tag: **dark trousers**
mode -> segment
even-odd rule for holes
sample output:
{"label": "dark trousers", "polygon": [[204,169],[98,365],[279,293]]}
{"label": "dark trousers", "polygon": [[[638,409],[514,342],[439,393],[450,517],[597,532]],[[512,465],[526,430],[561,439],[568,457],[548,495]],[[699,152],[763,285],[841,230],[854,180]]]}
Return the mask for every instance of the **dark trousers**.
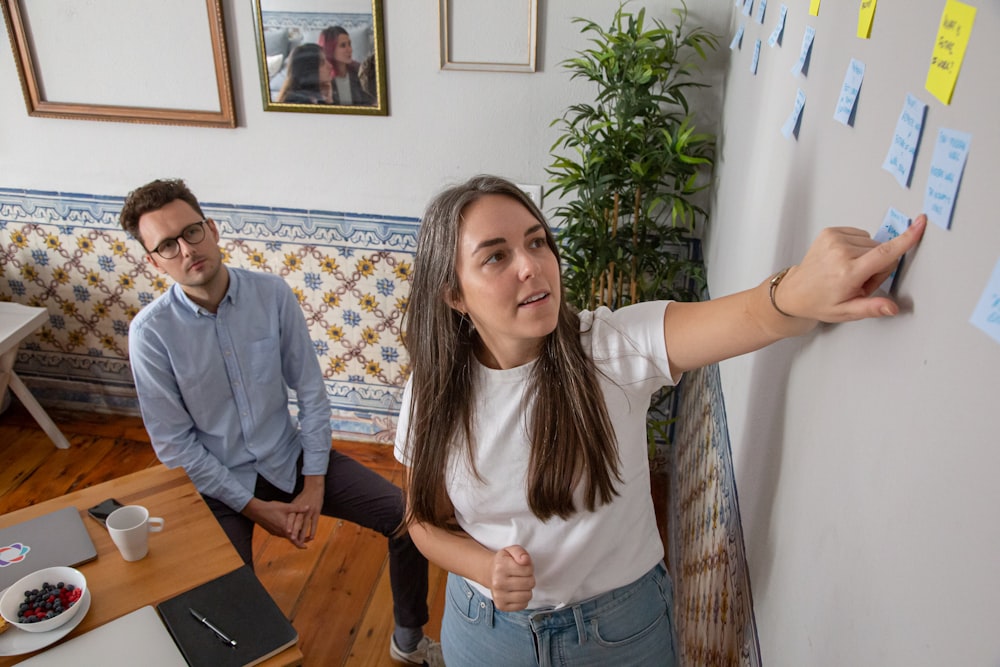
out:
{"label": "dark trousers", "polygon": [[[403,519],[404,500],[400,489],[350,457],[331,450],[324,490],[323,515],[346,520],[376,531],[388,537],[390,580],[394,605],[394,617],[397,627],[419,628],[426,624],[429,618],[426,600],[428,589],[428,563],[407,534],[394,536]],[[252,567],[252,541],[254,522],[214,498],[203,497],[245,563]],[[293,493],[286,493],[258,476],[254,496],[260,500],[290,502],[302,489],[304,481],[300,473]]]}

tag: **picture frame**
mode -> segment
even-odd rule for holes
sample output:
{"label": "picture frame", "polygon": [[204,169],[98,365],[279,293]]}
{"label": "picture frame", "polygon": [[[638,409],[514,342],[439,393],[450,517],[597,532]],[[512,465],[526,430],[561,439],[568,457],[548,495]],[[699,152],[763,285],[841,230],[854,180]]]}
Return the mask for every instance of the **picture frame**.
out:
{"label": "picture frame", "polygon": [[263,107],[265,111],[388,116],[388,89],[386,75],[386,55],[383,28],[383,0],[253,0],[254,5],[257,49]]}
{"label": "picture frame", "polygon": [[439,0],[441,69],[508,72],[536,72],[538,0]]}
{"label": "picture frame", "polygon": [[[138,3],[125,0],[94,0],[74,4],[71,12],[64,3],[23,0],[0,0],[28,114],[37,117],[231,128],[237,127],[221,0],[173,0],[168,3]],[[145,25],[143,31],[122,31],[121,25]]]}

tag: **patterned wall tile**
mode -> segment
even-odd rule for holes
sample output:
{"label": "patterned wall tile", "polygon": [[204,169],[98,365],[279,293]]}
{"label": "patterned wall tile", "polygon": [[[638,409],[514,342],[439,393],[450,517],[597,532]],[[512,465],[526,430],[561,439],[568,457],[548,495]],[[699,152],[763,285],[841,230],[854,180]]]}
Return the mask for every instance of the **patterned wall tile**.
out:
{"label": "patterned wall tile", "polygon": [[735,483],[731,452],[718,366],[713,365],[686,374],[681,385],[678,416],[672,450],[671,545],[671,569],[676,581],[675,607],[682,664],[688,667],[760,667],[761,661]]}
{"label": "patterned wall tile", "polygon": [[[392,433],[409,362],[400,340],[400,318],[407,304],[418,220],[318,211],[203,203],[204,212],[220,224],[222,250],[227,264],[281,275],[295,292],[306,317],[322,367],[331,404],[333,427],[341,437],[388,439]],[[49,309],[50,321],[22,345],[16,369],[43,402],[116,411],[137,409],[127,355],[127,328],[134,314],[168,288],[171,280],[144,261],[142,248],[122,231],[117,220],[123,198],[35,191],[0,189],[0,298]]]}

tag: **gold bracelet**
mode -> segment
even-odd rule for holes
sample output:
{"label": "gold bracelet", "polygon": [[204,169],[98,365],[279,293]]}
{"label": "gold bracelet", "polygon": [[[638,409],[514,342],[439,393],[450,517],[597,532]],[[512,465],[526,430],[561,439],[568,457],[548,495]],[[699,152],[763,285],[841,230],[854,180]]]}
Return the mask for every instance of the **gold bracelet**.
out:
{"label": "gold bracelet", "polygon": [[769,285],[769,293],[770,301],[775,310],[782,315],[788,317],[795,317],[782,310],[777,304],[775,298],[776,289],[782,280],[792,267],[793,266],[789,266],[780,271],[771,278]]}

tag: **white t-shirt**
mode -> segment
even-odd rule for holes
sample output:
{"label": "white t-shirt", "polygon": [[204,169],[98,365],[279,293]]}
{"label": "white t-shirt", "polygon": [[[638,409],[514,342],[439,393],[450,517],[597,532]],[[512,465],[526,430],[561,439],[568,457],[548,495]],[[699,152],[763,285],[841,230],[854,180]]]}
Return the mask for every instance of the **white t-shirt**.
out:
{"label": "white t-shirt", "polygon": [[[532,557],[536,582],[529,608],[533,609],[575,603],[635,581],[664,557],[650,492],[646,427],[646,417],[651,397],[658,388],[675,383],[669,372],[662,326],[665,302],[648,302],[612,311],[605,308],[581,313],[581,339],[585,352],[594,360],[619,446],[622,481],[611,503],[598,506],[593,513],[582,508],[566,520],[555,517],[543,523],[531,511],[526,500],[526,477],[531,451],[520,401],[533,363],[512,369],[493,370],[476,363],[473,400],[476,465],[482,480],[478,480],[469,467],[464,445],[453,448],[445,484],[459,524],[474,540],[494,551],[516,544],[525,548]],[[404,449],[412,390],[409,382],[404,392],[395,448],[396,458],[407,465]],[[576,491],[577,507],[584,508],[582,488]],[[489,597],[491,592],[472,580],[468,582]]]}

